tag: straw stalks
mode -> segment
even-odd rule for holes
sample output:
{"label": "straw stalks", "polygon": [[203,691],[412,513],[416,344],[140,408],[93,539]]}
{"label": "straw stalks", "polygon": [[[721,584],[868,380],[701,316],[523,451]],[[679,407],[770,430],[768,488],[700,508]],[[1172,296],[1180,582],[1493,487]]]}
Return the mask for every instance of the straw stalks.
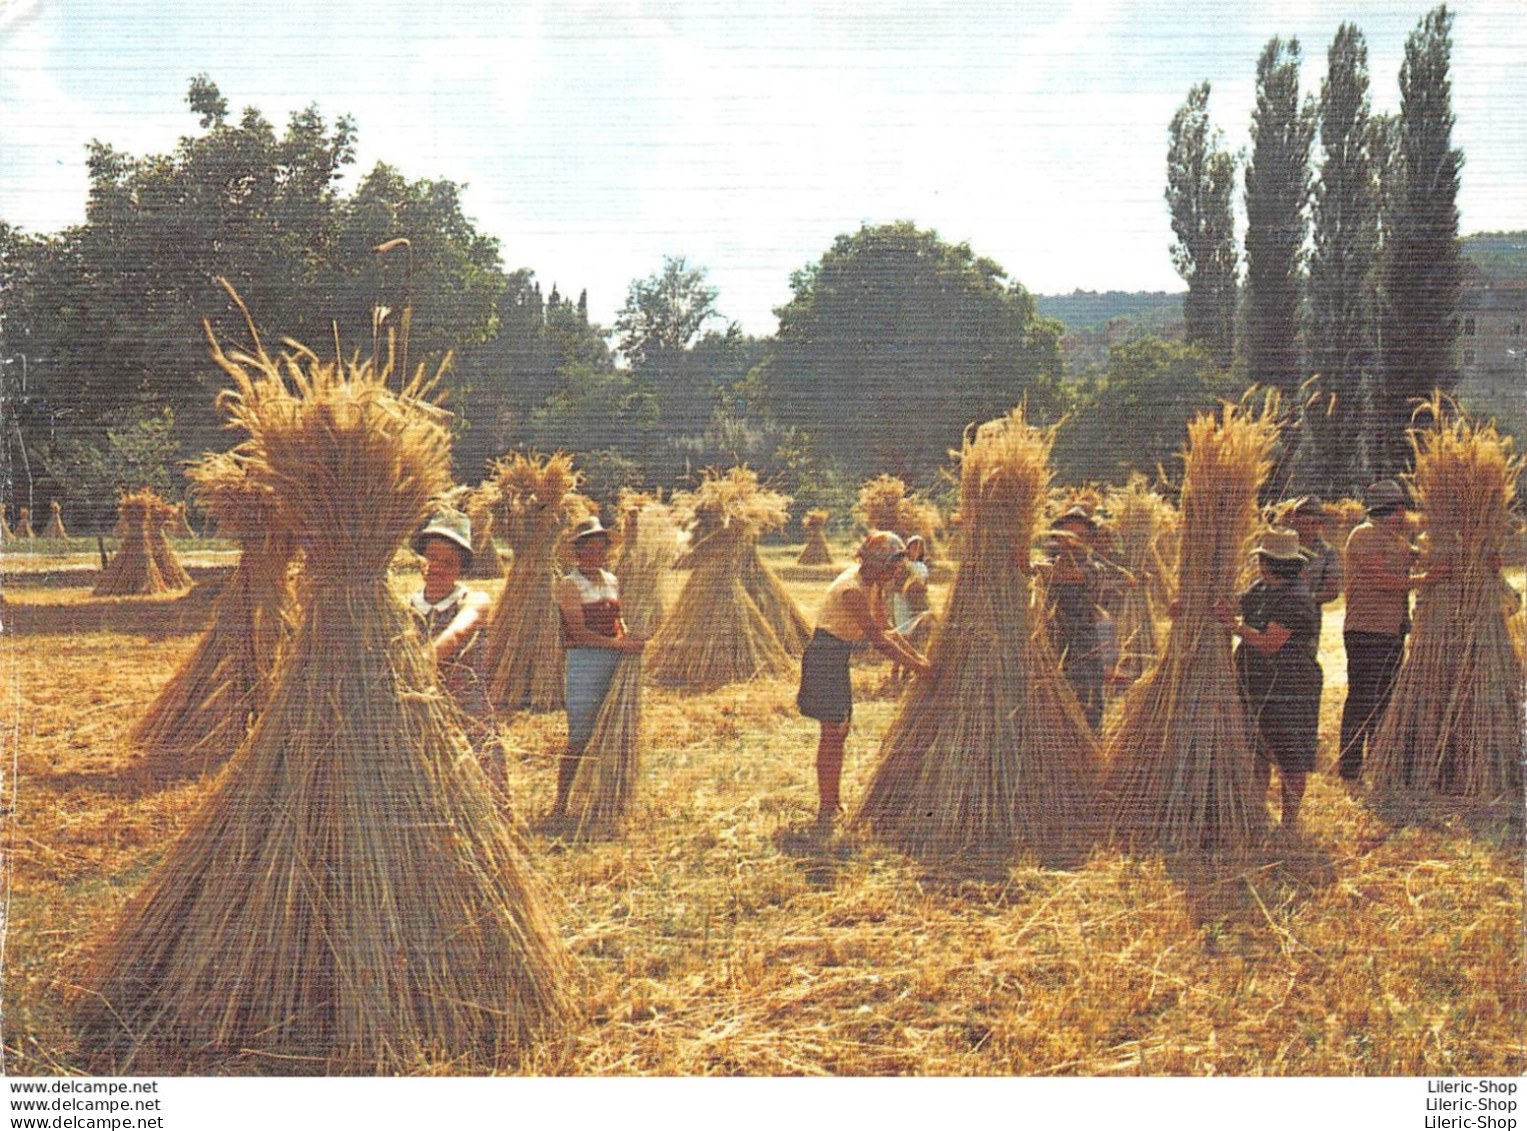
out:
{"label": "straw stalks", "polygon": [[[697,526],[708,532],[687,551],[691,573],[676,603],[649,647],[651,674],[660,683],[701,692],[766,675],[784,676],[794,670],[793,662],[770,619],[749,591],[748,581],[765,600],[771,600],[766,577],[760,578],[756,542],[762,532],[782,526],[787,519],[787,497],[761,487],[755,472],[738,466],[725,473],[707,469],[698,489],[675,500],[678,507],[694,516]],[[781,604],[774,604],[770,612],[780,625]]]}
{"label": "straw stalks", "polygon": [[231,758],[267,701],[278,654],[292,632],[292,596],[287,577],[291,548],[289,534],[275,524],[274,492],[250,476],[247,461],[232,453],[206,455],[186,471],[201,507],[217,522],[222,535],[238,543],[242,555],[218,598],[210,626],[191,655],[163,689],[133,732],[132,739],[150,754],[173,754],[207,772]]}
{"label": "straw stalks", "polygon": [[831,550],[825,533],[829,512],[821,509],[815,509],[806,512],[802,519],[802,524],[806,534],[805,544],[797,560],[798,565],[831,565],[833,561]]}
{"label": "straw stalks", "polygon": [[68,537],[61,515],[61,504],[55,500],[50,502],[50,516],[43,534],[44,538],[64,540]]}
{"label": "straw stalks", "polygon": [[1514,527],[1512,509],[1524,463],[1492,423],[1474,421],[1437,395],[1424,409],[1430,424],[1410,432],[1415,457],[1412,492],[1421,510],[1426,571],[1438,571],[1441,578],[1419,590],[1408,651],[1390,704],[1375,734],[1372,776],[1377,786],[1489,800],[1521,795],[1526,720],[1523,699],[1527,678],[1509,624],[1516,603],[1500,573],[1501,552]]}
{"label": "straw stalks", "polygon": [[960,512],[969,547],[957,571],[944,619],[930,647],[931,675],[914,681],[883,740],[879,762],[855,819],[890,844],[920,858],[1008,859],[1020,846],[1032,847],[1045,859],[1073,854],[1086,839],[1086,818],[1097,769],[1095,742],[1046,634],[1042,596],[1038,596],[1028,554],[1045,506],[1054,431],[1029,425],[1021,407],[966,434],[960,454]]}
{"label": "straw stalks", "polygon": [[15,535],[12,530],[7,520],[6,513],[7,509],[5,504],[0,503],[0,542],[9,542],[15,539]]}
{"label": "straw stalks", "polygon": [[547,455],[514,453],[494,465],[494,479],[517,529],[513,561],[501,596],[488,620],[484,683],[491,703],[500,710],[561,710],[565,701],[564,641],[554,588],[561,573],[566,531],[591,512],[592,504],[577,492],[581,477],[568,454]]}
{"label": "straw stalks", "polygon": [[[252,477],[275,492],[279,525],[307,547],[301,619],[263,715],[184,835],[132,899],[88,972],[81,1009],[85,1035],[112,1071],[131,1072],[252,1057],[292,1069],[375,1073],[506,1068],[569,1015],[568,966],[518,835],[504,817],[403,605],[387,586],[387,564],[448,482],[449,435],[420,374],[398,394],[369,363],[337,365],[305,353],[282,361],[215,352],[238,386],[222,403],[250,438],[244,447]],[[256,387],[284,380],[291,392],[254,394]]]}
{"label": "straw stalks", "polygon": [[1173,565],[1166,556],[1176,549],[1166,543],[1177,522],[1175,508],[1149,487],[1143,475],[1135,474],[1123,488],[1114,488],[1106,498],[1112,529],[1117,536],[1118,564],[1130,571],[1141,584],[1121,590],[1114,616],[1120,644],[1119,674],[1131,681],[1138,679],[1157,656],[1166,632],[1165,620],[1173,594]]}
{"label": "straw stalks", "polygon": [[1133,687],[1105,736],[1114,830],[1132,842],[1188,850],[1245,844],[1265,827],[1266,811],[1253,786],[1253,740],[1233,667],[1231,638],[1215,618],[1214,605],[1222,601],[1236,605],[1242,573],[1258,527],[1258,494],[1271,466],[1279,435],[1278,401],[1269,395],[1259,407],[1250,400],[1199,416],[1189,423],[1181,501],[1181,540],[1177,584],[1182,610],[1171,623],[1160,658]]}
{"label": "straw stalks", "polygon": [[101,572],[91,592],[96,596],[120,596],[160,594],[171,590],[156,562],[150,528],[161,502],[151,491],[142,491],[122,496],[120,500],[118,525],[123,531],[121,544],[116,553]]}
{"label": "straw stalks", "polygon": [[195,539],[197,535],[196,531],[190,526],[187,515],[187,505],[184,501],[173,504],[172,513],[166,527],[166,533],[168,537],[176,539]]}
{"label": "straw stalks", "polygon": [[461,487],[456,490],[452,504],[466,514],[471,525],[473,555],[471,565],[463,576],[476,579],[503,578],[507,566],[499,552],[493,537],[495,522],[495,511],[501,501],[502,496],[498,485],[491,480],[486,480],[475,488]]}
{"label": "straw stalks", "polygon": [[[621,655],[589,741],[580,759],[569,797],[569,810],[581,840],[618,836],[623,830],[631,812],[640,771],[642,736],[641,689],[643,674],[642,653]],[[675,552],[677,534],[663,506],[655,503],[635,504],[625,498],[620,506],[625,517],[619,579],[622,617],[629,632],[650,637],[662,620],[661,590]]]}
{"label": "straw stalks", "polygon": [[903,480],[889,474],[883,474],[862,484],[855,513],[867,529],[892,531],[905,540],[916,534],[923,538],[929,551],[933,550],[935,537],[944,527],[937,506],[912,498]]}
{"label": "straw stalks", "polygon": [[36,537],[32,524],[30,509],[26,507],[20,507],[18,514],[18,521],[15,531],[16,538],[31,539]]}
{"label": "straw stalks", "polygon": [[166,530],[175,517],[175,509],[156,495],[153,499],[147,523],[147,538],[150,552],[167,588],[174,590],[192,587],[193,580],[168,540]]}

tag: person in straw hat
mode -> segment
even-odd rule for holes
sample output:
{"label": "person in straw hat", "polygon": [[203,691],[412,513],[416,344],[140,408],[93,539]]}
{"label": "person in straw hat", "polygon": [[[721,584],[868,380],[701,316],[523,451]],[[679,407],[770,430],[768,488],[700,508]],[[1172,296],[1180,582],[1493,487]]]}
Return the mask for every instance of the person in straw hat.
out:
{"label": "person in straw hat", "polygon": [[568,722],[567,751],[560,760],[552,821],[566,819],[568,802],[580,759],[592,735],[599,712],[611,684],[621,654],[641,652],[647,638],[628,632],[622,619],[617,578],[605,566],[612,544],[612,533],[592,515],[575,526],[569,541],[576,565],[558,583],[556,596],[562,622],[566,659],[566,710]]}
{"label": "person in straw hat", "polygon": [[1319,712],[1323,675],[1317,656],[1321,614],[1306,584],[1305,572],[1311,558],[1292,529],[1273,529],[1264,533],[1253,553],[1261,574],[1241,597],[1238,618],[1225,602],[1215,605],[1215,614],[1237,641],[1234,660],[1241,690],[1255,733],[1255,765],[1259,799],[1264,798],[1274,764],[1279,770],[1281,793],[1281,828],[1290,833],[1296,830],[1308,774],[1315,769]]}
{"label": "person in straw hat", "polygon": [[1330,513],[1317,496],[1305,496],[1297,501],[1288,513],[1287,523],[1298,535],[1301,548],[1311,555],[1305,574],[1306,585],[1317,605],[1324,606],[1341,594],[1343,574],[1340,552],[1323,538],[1323,530]]}
{"label": "person in straw hat", "polygon": [[1439,568],[1431,574],[1411,572],[1419,552],[1410,539],[1405,492],[1395,480],[1381,480],[1364,491],[1365,520],[1352,530],[1346,545],[1346,606],[1343,630],[1348,688],[1342,716],[1338,772],[1344,780],[1355,782],[1361,775],[1366,744],[1385,712],[1402,661],[1411,624],[1410,591],[1443,575]]}
{"label": "person in straw hat", "polygon": [[1108,587],[1138,584],[1132,574],[1093,551],[1100,525],[1086,509],[1076,505],[1059,516],[1044,544],[1047,561],[1040,566],[1045,576],[1053,647],[1061,657],[1062,671],[1075,692],[1091,729],[1098,730],[1104,709],[1105,667],[1102,602]]}
{"label": "person in straw hat", "polygon": [[[490,601],[487,595],[471,590],[459,580],[473,561],[471,525],[467,515],[452,508],[442,506],[427,521],[412,540],[411,546],[423,559],[423,583],[421,589],[410,595],[408,605],[440,675],[442,684],[468,718],[474,746],[481,754],[497,746],[493,712],[473,665],[474,653]],[[501,786],[505,784],[506,769],[496,757],[490,771]]]}
{"label": "person in straw hat", "polygon": [[[914,534],[906,539],[906,576],[891,594],[891,621],[893,629],[906,643],[915,648],[929,637],[933,624],[928,594],[929,566],[926,560],[926,545],[922,535]],[[892,662],[891,680],[900,680],[907,671],[900,663]]]}
{"label": "person in straw hat", "polygon": [[854,555],[857,563],[843,571],[829,586],[817,616],[816,627],[803,656],[797,705],[802,714],[821,723],[816,766],[819,801],[817,829],[825,832],[841,813],[840,786],[844,747],[852,717],[852,691],[849,668],[850,653],[854,644],[867,641],[896,664],[926,675],[930,668],[926,658],[885,625],[884,592],[905,577],[906,546],[898,535],[887,531],[870,531]]}

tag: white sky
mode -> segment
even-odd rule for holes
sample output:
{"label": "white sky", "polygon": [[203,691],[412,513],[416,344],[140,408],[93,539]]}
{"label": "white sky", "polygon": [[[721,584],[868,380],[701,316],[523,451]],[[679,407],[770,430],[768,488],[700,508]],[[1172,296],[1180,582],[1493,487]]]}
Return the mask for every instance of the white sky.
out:
{"label": "white sky", "polygon": [[[183,103],[189,77],[206,71],[238,112],[252,103],[280,129],[290,111],[315,102],[328,119],[350,113],[359,127],[359,172],[384,159],[410,177],[443,177],[467,184],[463,205],[480,229],[501,239],[506,267],[528,266],[569,295],[588,287],[592,315],[608,325],[631,280],[654,273],[667,253],[707,267],[723,313],[756,334],[772,333],[791,272],[820,257],[837,234],[904,218],[994,259],[1032,290],[1178,290],[1163,192],[1167,122],[1193,82],[1212,81],[1211,113],[1233,149],[1247,145],[1257,53],[1274,33],[1302,40],[1305,91],[1317,92],[1328,46],[1341,20],[1357,22],[1368,40],[1375,110],[1395,110],[1404,39],[1428,6],[1383,0],[1193,3],[1188,0],[965,0],[961,2],[545,2],[293,0],[0,0],[0,218],[39,233],[83,220],[86,142],[97,138],[132,154],[164,153],[198,125]],[[1454,6],[1454,140],[1467,154],[1460,203],[1464,232],[1527,227],[1527,137],[1518,108],[1527,105],[1527,12],[1519,0],[1467,0]]]}

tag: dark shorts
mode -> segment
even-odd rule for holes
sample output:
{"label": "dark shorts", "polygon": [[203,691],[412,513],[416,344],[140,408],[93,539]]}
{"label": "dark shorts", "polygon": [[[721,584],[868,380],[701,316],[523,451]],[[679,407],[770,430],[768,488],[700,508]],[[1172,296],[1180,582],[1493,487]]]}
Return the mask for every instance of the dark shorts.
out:
{"label": "dark shorts", "polygon": [[802,659],[801,680],[796,703],[802,714],[824,723],[841,724],[850,722],[852,711],[852,693],[849,664],[852,645],[818,627],[809,641]]}

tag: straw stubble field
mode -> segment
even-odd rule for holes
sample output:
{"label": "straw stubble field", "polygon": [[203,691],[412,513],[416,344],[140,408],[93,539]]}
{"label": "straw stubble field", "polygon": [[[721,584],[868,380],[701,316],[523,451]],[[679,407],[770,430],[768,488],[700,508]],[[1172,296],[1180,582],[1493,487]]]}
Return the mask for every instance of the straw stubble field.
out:
{"label": "straw stubble field", "polygon": [[[1102,847],[1071,871],[1046,871],[1029,859],[997,873],[942,876],[854,834],[816,850],[806,833],[815,807],[811,770],[816,726],[795,713],[791,680],[766,680],[693,697],[649,687],[645,708],[649,738],[634,818],[623,840],[573,847],[532,832],[576,966],[583,1016],[565,1041],[526,1062],[527,1071],[611,1074],[1519,1074],[1526,1068],[1520,813],[1496,807],[1399,807],[1348,794],[1326,775],[1313,780],[1302,843],[1261,845],[1236,858],[1128,856]],[[195,595],[108,602],[88,596],[89,574],[77,586],[41,586],[12,575],[0,667],[7,763],[5,865],[10,895],[3,959],[5,1070],[23,1075],[78,1072],[82,1061],[65,1004],[94,944],[211,787],[133,752],[127,734],[190,649],[210,606]],[[563,719],[524,714],[506,728],[515,807],[532,824],[549,808]],[[856,704],[844,796],[860,797],[896,703],[876,694],[887,669],[874,661],[855,667]],[[1325,617],[1322,764],[1329,763],[1342,692],[1339,606]],[[793,566],[798,547],[764,549],[808,615],[815,609],[832,570]],[[229,1071],[286,1073],[292,1066],[246,1058]],[[948,593],[935,574],[934,605]]]}

